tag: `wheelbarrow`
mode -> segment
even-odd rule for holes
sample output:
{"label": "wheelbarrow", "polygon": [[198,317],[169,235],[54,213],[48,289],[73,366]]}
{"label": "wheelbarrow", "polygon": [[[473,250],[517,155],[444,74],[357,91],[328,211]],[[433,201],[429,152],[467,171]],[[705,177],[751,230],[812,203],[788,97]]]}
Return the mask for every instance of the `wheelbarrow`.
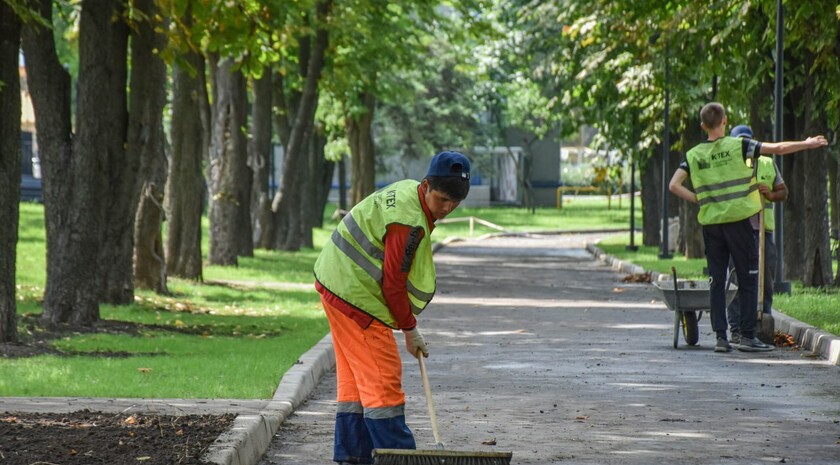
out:
{"label": "wheelbarrow", "polygon": [[[668,308],[674,312],[674,325],[673,348],[678,348],[679,333],[681,326],[685,343],[692,347],[699,342],[699,321],[703,312],[710,309],[710,283],[706,280],[691,280],[677,279],[676,269],[672,266],[673,281],[656,281],[651,284],[661,293],[662,299]],[[727,307],[734,298],[737,292],[737,286],[730,282],[731,275],[727,277],[726,298]]]}

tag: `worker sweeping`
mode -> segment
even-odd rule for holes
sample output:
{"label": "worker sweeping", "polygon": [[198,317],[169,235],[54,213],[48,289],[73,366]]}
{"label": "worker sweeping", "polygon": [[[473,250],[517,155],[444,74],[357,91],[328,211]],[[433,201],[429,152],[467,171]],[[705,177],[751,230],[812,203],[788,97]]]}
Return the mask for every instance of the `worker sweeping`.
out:
{"label": "worker sweeping", "polygon": [[401,330],[404,335],[406,351],[413,356],[428,356],[429,351],[415,318],[429,303],[435,292],[435,270],[432,258],[431,235],[435,222],[451,213],[468,194],[470,186],[470,162],[462,153],[447,151],[433,156],[423,181],[405,180],[396,182],[366,197],[344,217],[321,252],[314,267],[315,283],[330,325],[336,359],[337,397],[333,460],[342,464],[372,464],[372,449],[416,449],[414,436],[406,424],[404,411],[405,395],[402,389],[402,364],[393,330]]}

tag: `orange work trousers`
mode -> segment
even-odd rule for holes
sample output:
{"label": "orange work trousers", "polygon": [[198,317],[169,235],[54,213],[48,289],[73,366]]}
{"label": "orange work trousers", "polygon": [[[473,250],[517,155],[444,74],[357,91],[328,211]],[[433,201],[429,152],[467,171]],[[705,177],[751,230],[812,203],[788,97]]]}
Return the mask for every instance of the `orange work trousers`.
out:
{"label": "orange work trousers", "polygon": [[330,325],[336,359],[337,389],[337,407],[334,452],[334,462],[372,463],[371,452],[373,448],[404,449],[416,449],[413,435],[405,422],[404,406],[405,396],[401,386],[402,363],[392,329],[375,319],[367,328],[361,328],[356,322],[321,298]]}

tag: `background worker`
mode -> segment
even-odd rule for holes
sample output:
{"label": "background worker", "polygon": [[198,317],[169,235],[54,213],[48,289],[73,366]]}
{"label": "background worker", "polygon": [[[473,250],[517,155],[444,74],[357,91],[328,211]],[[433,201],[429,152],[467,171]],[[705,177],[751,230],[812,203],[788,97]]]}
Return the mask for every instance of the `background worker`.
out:
{"label": "background worker", "polygon": [[394,183],[374,193],[352,208],[335,230],[319,256],[314,267],[316,285],[331,328],[337,368],[337,404],[333,460],[340,463],[372,463],[371,453],[373,448],[416,449],[415,440],[405,421],[404,407],[405,397],[402,387],[402,365],[393,330],[403,330],[407,352],[413,356],[428,356],[428,349],[415,318],[427,305],[435,293],[435,271],[432,257],[431,236],[435,222],[451,213],[468,194],[470,185],[470,161],[458,152],[441,152],[432,158],[426,175],[422,181],[405,180]]}
{"label": "background worker", "polygon": [[[766,198],[764,229],[765,238],[764,259],[764,292],[763,313],[771,315],[774,289],[775,272],[777,256],[773,235],[775,224],[773,203],[785,201],[789,193],[786,185],[772,157],[759,157],[756,174],[760,193]],[[727,317],[730,329],[730,341],[736,345],[740,344],[740,289],[727,309]],[[730,132],[731,137],[752,139],[753,135],[750,127],[745,125],[737,125]],[[757,214],[749,219],[757,237],[760,221]]]}
{"label": "background worker", "polygon": [[[753,177],[752,169],[744,162],[750,158],[756,158],[761,154],[784,154],[827,145],[826,139],[822,136],[810,137],[804,141],[769,143],[725,136],[726,121],[725,109],[720,103],[712,102],[704,106],[700,112],[701,126],[707,134],[707,140],[690,149],[669,183],[669,190],[682,199],[700,205],[698,220],[702,226],[707,263],[710,274],[710,319],[717,338],[715,352],[730,352],[732,348],[727,339],[726,301],[725,288],[726,273],[730,259],[734,261],[741,294],[740,328],[742,337],[737,349],[750,352],[771,350],[774,348],[755,339],[757,296],[758,252],[750,218],[761,210],[758,186]],[[694,192],[682,184],[690,177]]]}

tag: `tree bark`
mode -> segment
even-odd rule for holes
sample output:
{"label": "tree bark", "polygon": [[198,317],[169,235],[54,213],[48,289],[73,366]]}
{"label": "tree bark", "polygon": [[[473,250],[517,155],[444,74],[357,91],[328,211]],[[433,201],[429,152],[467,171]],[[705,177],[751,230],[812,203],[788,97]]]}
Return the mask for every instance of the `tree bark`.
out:
{"label": "tree bark", "polygon": [[[182,278],[201,281],[203,277],[201,246],[202,227],[201,220],[206,190],[202,169],[202,162],[209,149],[209,105],[206,87],[204,58],[199,53],[189,52],[173,68],[172,118],[171,125],[172,150],[169,175],[167,179],[165,196],[167,217],[166,257],[168,274]],[[185,25],[191,24],[191,14],[188,10],[184,18]]]}
{"label": "tree bark", "polygon": [[[789,196],[785,207],[784,226],[786,231],[784,252],[785,270],[788,276],[801,280],[804,286],[815,287],[828,285],[833,282],[827,206],[828,206],[826,164],[827,160],[826,149],[817,149],[783,157],[783,171],[789,191]],[[824,134],[828,126],[818,111],[815,95],[815,77],[809,74],[805,79],[791,90],[784,104],[791,114],[797,114],[791,109],[802,108],[796,118],[788,118],[784,129],[785,139],[803,139],[809,135]],[[815,58],[809,54],[799,59],[798,65],[810,69]]]}
{"label": "tree bark", "polygon": [[254,236],[254,247],[270,248],[270,239],[273,232],[271,205],[269,189],[271,151],[272,123],[271,115],[272,107],[272,71],[270,67],[264,70],[261,78],[253,81],[254,96],[252,105],[250,137],[248,147],[249,154],[248,163],[253,173],[253,187],[251,201],[251,211]]}
{"label": "tree bark", "polygon": [[[680,226],[680,232],[682,248],[686,258],[701,258],[705,257],[704,242],[702,232],[702,228],[698,220],[699,205],[679,200]],[[705,139],[704,134],[700,131],[693,131],[684,131],[682,135],[682,146],[690,149]],[[689,117],[684,126],[688,128],[700,128],[699,113],[695,112]],[[690,180],[691,179],[687,179],[686,186],[693,191],[694,190]],[[670,164],[671,172],[676,171],[678,164]],[[671,198],[677,198],[673,194]]]}
{"label": "tree bark", "polygon": [[[834,167],[834,177],[830,180],[830,184],[833,188],[833,195],[834,199],[831,210],[833,214],[832,217],[833,233],[832,237],[837,245],[835,249],[836,259],[840,262],[840,200],[840,178],[840,154],[835,153],[831,163]],[[840,268],[839,266],[834,279],[834,286],[840,286]]]}
{"label": "tree bark", "polygon": [[209,213],[210,227],[209,263],[220,265],[238,265],[238,256],[253,256],[253,247],[250,214],[250,197],[252,176],[247,164],[247,141],[241,129],[247,126],[247,98],[245,78],[239,70],[235,71],[232,59],[224,57],[215,69],[213,119],[209,152],[208,179],[210,195]]}
{"label": "tree bark", "polygon": [[[125,83],[125,63],[122,69],[113,69],[125,55],[124,27],[116,25],[111,19],[120,16],[116,1],[83,1],[80,19],[79,72],[77,107],[77,134],[73,137],[70,113],[70,78],[58,60],[52,32],[33,23],[24,28],[23,44],[36,119],[43,175],[47,240],[47,278],[42,319],[49,324],[64,323],[90,325],[99,319],[99,280],[98,257],[103,236],[105,185],[108,152],[119,153],[121,147],[114,147],[114,138],[110,137],[125,121],[124,109]],[[51,1],[41,0],[33,5],[48,22],[52,22]]]}
{"label": "tree bark", "polygon": [[275,225],[275,237],[274,244],[276,248],[291,251],[299,250],[302,242],[301,234],[302,228],[301,208],[302,202],[300,177],[300,171],[304,169],[303,164],[307,162],[307,135],[311,133],[317,102],[317,91],[329,37],[328,32],[324,25],[332,4],[332,0],[321,0],[317,4],[318,23],[314,44],[307,65],[304,87],[286,147],[281,185],[272,203]]}
{"label": "tree bark", "polygon": [[138,181],[144,184],[135,189],[141,191],[139,205],[135,202],[136,214],[134,220],[133,270],[136,286],[166,294],[166,266],[162,242],[162,226],[165,216],[162,204],[167,171],[167,162],[164,150],[164,136],[162,116],[166,98],[166,66],[154,51],[163,49],[166,45],[165,35],[154,32],[156,28],[165,29],[166,25],[158,22],[153,19],[162,17],[153,0],[135,0],[134,8],[143,15],[137,20],[132,42],[131,100],[128,135],[128,158],[138,158],[140,165]]}
{"label": "tree bark", "polygon": [[18,57],[20,46],[21,23],[19,18],[6,3],[2,2],[0,6],[0,82],[4,83],[0,95],[0,133],[0,175],[0,214],[4,219],[0,224],[0,343],[17,342],[16,293],[16,248],[18,236],[21,160],[21,132],[20,128],[21,110],[20,78],[18,70]]}
{"label": "tree bark", "polygon": [[163,190],[149,180],[144,186],[137,212],[135,224],[134,268],[135,282],[138,288],[151,290],[159,294],[168,294],[166,273],[161,226],[165,218],[164,209],[162,204],[164,196]]}
{"label": "tree bark", "polygon": [[[807,151],[799,156],[808,157],[804,164],[804,176],[809,181],[805,183],[803,195],[805,205],[804,242],[804,273],[802,277],[803,286],[814,287],[830,286],[833,282],[829,226],[827,173],[825,167],[828,162],[828,156],[825,148]],[[804,132],[799,138],[805,139],[807,134],[825,134],[826,126],[823,121],[809,121]],[[814,100],[809,100],[812,105]]]}
{"label": "tree bark", "polygon": [[643,235],[642,240],[644,246],[660,246],[662,238],[660,229],[661,227],[661,185],[662,157],[654,155],[661,152],[661,146],[654,148],[654,154],[639,163],[641,190],[641,198],[643,222],[642,231]]}
{"label": "tree bark", "polygon": [[[124,18],[125,12],[122,0],[85,0],[83,4],[90,14],[90,23],[105,34],[104,41],[89,42],[86,49],[80,48],[80,53],[103,54],[105,67],[100,67],[96,79],[82,83],[80,58],[79,102],[83,101],[82,87],[86,85],[90,104],[85,111],[89,120],[96,120],[95,126],[88,126],[96,131],[87,132],[81,124],[77,125],[77,146],[81,152],[87,152],[91,158],[101,160],[102,178],[101,196],[93,201],[102,209],[99,226],[101,230],[98,257],[98,282],[100,302],[121,305],[131,304],[134,300],[133,257],[134,220],[139,194],[137,180],[140,164],[139,153],[127,151],[128,115],[127,91],[128,69],[127,51],[129,30]],[[107,53],[103,53],[103,44],[108,44]],[[77,118],[77,122],[83,122],[83,118]]]}
{"label": "tree bark", "polygon": [[335,163],[326,159],[325,150],[327,140],[324,134],[317,132],[312,137],[313,143],[312,160],[312,189],[313,207],[309,213],[309,222],[310,228],[319,228],[323,226],[323,219],[335,169]]}
{"label": "tree bark", "polygon": [[371,132],[375,108],[375,96],[370,92],[363,92],[358,97],[366,112],[359,115],[345,115],[345,129],[351,153],[351,208],[375,191],[375,155],[372,134]]}

